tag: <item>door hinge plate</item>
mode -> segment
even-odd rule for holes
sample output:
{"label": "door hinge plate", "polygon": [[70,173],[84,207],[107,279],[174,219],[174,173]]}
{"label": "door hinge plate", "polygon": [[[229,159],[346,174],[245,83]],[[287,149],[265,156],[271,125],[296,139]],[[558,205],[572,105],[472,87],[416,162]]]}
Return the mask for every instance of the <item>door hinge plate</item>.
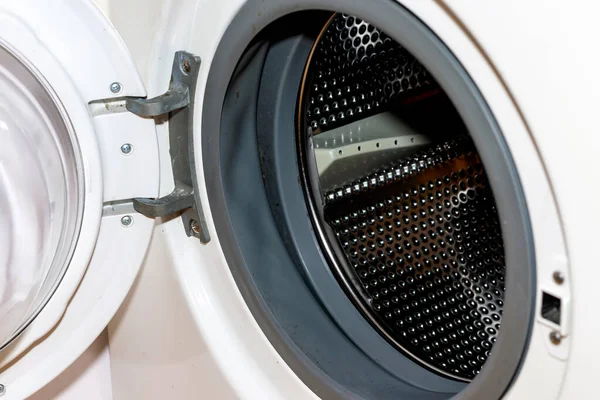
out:
{"label": "door hinge plate", "polygon": [[197,197],[197,183],[195,171],[193,132],[194,99],[198,74],[201,62],[200,58],[184,51],[175,52],[169,89],[163,94],[153,98],[135,98],[131,97],[126,99],[126,108],[131,112],[141,117],[148,118],[155,118],[168,116],[170,153],[175,189],[168,195],[157,199],[141,198],[134,198],[133,203],[135,210],[146,216],[153,218],[171,216],[181,213],[185,229],[187,235],[198,238],[203,243],[209,242],[210,238],[201,203]]}

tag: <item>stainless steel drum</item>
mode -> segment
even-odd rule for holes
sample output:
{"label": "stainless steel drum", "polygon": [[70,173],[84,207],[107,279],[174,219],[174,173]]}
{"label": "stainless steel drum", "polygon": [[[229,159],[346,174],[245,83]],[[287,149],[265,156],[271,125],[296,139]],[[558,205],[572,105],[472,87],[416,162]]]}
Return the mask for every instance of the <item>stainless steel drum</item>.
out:
{"label": "stainless steel drum", "polygon": [[313,220],[328,255],[331,269],[355,305],[380,333],[400,351],[437,373],[462,381],[472,380],[484,364],[497,337],[502,319],[505,269],[503,241],[493,195],[477,152],[462,125],[442,116],[452,114],[453,109],[436,82],[417,60],[400,45],[371,25],[351,16],[335,14],[318,37],[307,63],[300,98],[298,133],[300,150],[310,155],[301,169],[307,176],[305,189],[317,211]]}

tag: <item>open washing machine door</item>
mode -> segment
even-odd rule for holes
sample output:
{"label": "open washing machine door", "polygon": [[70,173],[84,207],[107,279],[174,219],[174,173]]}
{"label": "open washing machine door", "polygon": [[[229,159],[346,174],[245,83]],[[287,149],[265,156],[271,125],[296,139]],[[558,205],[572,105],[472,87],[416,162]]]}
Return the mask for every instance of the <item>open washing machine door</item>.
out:
{"label": "open washing machine door", "polygon": [[[148,246],[155,220],[137,214],[131,201],[135,198],[157,198],[159,188],[159,161],[155,122],[152,118],[143,118],[128,111],[126,102],[146,97],[146,92],[128,51],[115,29],[91,1],[19,1],[0,4],[0,129],[2,140],[0,154],[0,272],[0,395],[16,399],[25,398],[47,383],[73,362],[105,328],[133,283]],[[180,97],[179,108],[185,107],[185,99]]]}
{"label": "open washing machine door", "polygon": [[[140,66],[146,67],[150,100],[118,32],[90,2],[70,1],[50,3],[33,0],[0,6],[0,129],[9,135],[1,157],[0,245],[11,250],[0,256],[3,271],[0,336],[0,395],[20,399],[39,389],[74,361],[112,319],[144,264],[144,271],[109,330],[115,398],[211,397],[215,398],[448,399],[558,397],[567,369],[574,334],[571,329],[573,276],[558,204],[539,144],[553,138],[532,135],[524,119],[531,104],[516,104],[498,70],[443,2],[315,0],[181,1],[103,1]],[[125,11],[139,12],[152,23],[140,27],[130,24]]]}

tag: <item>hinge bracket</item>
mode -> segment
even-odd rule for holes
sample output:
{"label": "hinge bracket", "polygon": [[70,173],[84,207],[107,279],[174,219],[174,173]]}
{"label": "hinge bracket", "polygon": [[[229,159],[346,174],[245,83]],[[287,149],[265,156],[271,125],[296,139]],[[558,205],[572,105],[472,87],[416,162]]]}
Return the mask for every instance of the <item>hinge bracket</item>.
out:
{"label": "hinge bracket", "polygon": [[196,197],[197,187],[195,168],[193,138],[193,109],[195,92],[199,69],[201,62],[200,58],[184,51],[179,51],[175,53],[169,89],[163,94],[151,99],[130,97],[126,99],[126,109],[140,117],[153,118],[168,116],[170,152],[175,188],[169,195],[157,199],[141,198],[134,198],[133,203],[135,210],[150,218],[173,216],[180,212],[187,235],[196,237],[203,243],[209,242],[210,238],[201,203]]}

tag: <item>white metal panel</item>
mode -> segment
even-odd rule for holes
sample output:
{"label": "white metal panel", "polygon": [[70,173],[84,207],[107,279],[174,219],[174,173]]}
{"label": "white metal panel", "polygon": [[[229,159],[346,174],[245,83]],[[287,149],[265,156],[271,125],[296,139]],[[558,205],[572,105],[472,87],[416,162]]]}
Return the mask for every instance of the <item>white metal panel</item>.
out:
{"label": "white metal panel", "polygon": [[[113,391],[115,400],[144,399],[217,399],[221,400],[236,399],[236,394],[225,378],[223,373],[216,365],[213,354],[214,350],[209,348],[195,325],[193,305],[188,302],[181,287],[182,283],[173,265],[173,258],[177,256],[167,246],[163,225],[156,225],[150,248],[139,276],[128,297],[109,326]],[[229,364],[235,368],[236,359],[232,359]],[[189,241],[194,239],[180,238]]]}
{"label": "white metal panel", "polygon": [[[162,25],[164,13],[162,6],[165,0],[147,0],[142,3],[136,0],[135,1],[93,0],[104,13],[107,17],[118,29],[120,35],[128,47],[134,62],[143,81],[147,79],[149,73],[153,67],[152,61],[161,56],[153,53],[154,42],[161,39],[166,30]],[[127,29],[120,29],[126,25]],[[128,45],[135,42],[135,45]]]}
{"label": "white metal panel", "polygon": [[82,399],[91,400],[113,400],[112,392],[110,362],[110,356],[108,342],[108,335],[105,330],[76,361],[72,365],[46,386],[28,398],[28,400],[78,400]]}
{"label": "white metal panel", "polygon": [[[597,183],[600,179],[600,170],[597,165],[600,142],[597,119],[600,88],[600,53],[596,51],[600,28],[597,22],[600,6],[597,2],[580,1],[570,2],[551,1],[542,3],[513,1],[484,5],[469,1],[448,1],[448,6],[478,40],[480,45],[502,76],[523,115],[551,181],[567,240],[570,271],[555,266],[566,275],[565,286],[570,287],[572,308],[570,326],[570,350],[567,373],[560,397],[565,399],[588,398],[597,391],[597,372],[592,363],[600,358],[600,347],[597,343],[600,320],[594,315],[596,305],[600,303],[600,292],[597,287],[600,271],[597,267],[597,227],[600,223],[600,214],[595,209],[600,190]],[[556,380],[542,369],[527,384],[531,390],[529,398],[546,398],[538,390],[556,386]],[[562,256],[551,245],[543,248],[552,266],[552,258],[560,260]],[[560,290],[551,282],[550,271],[540,271],[543,286]],[[535,360],[536,368],[547,368],[541,360]],[[538,268],[543,265],[544,260],[538,260]],[[528,357],[525,367],[531,362]]]}
{"label": "white metal panel", "polygon": [[[570,257],[564,240],[562,223],[555,197],[554,182],[547,173],[548,163],[564,166],[563,160],[540,158],[539,146],[548,141],[552,135],[547,132],[537,135],[529,129],[522,117],[522,103],[515,104],[507,91],[503,80],[510,79],[502,73],[499,77],[495,58],[493,65],[474,39],[487,41],[477,33],[465,31],[456,18],[443,8],[434,9],[429,3],[410,0],[405,3],[439,35],[459,59],[473,79],[488,103],[505,136],[523,186],[533,230],[537,271],[538,289],[550,281],[554,271],[561,271],[568,277]],[[506,397],[510,399],[539,398],[551,399],[558,397],[568,364],[562,359],[557,358],[548,344],[550,330],[548,325],[536,319],[525,360],[517,378]],[[494,12],[484,11],[484,7],[473,7],[473,2],[462,2],[460,9],[467,10],[477,24],[489,28],[489,35],[494,38],[493,44],[487,43],[495,49],[503,48],[508,51],[502,60],[515,63],[519,68],[524,61],[513,53],[516,48],[529,51],[526,42],[532,19],[542,17],[543,11],[538,9],[535,13],[531,9],[526,16],[527,24],[521,25],[516,15],[525,12],[519,5],[500,19],[498,14],[505,4],[499,4]],[[539,69],[545,68],[546,62],[542,59],[531,60]],[[569,339],[565,338],[561,344],[563,349],[569,347]],[[509,30],[515,39],[508,41],[505,34]],[[543,81],[548,87],[553,86],[554,79]],[[521,82],[523,90],[532,91],[525,82]],[[536,93],[531,100],[536,102],[540,93]],[[536,310],[540,310],[539,297]],[[547,42],[546,47],[554,44]],[[505,29],[510,24],[510,30]]]}

